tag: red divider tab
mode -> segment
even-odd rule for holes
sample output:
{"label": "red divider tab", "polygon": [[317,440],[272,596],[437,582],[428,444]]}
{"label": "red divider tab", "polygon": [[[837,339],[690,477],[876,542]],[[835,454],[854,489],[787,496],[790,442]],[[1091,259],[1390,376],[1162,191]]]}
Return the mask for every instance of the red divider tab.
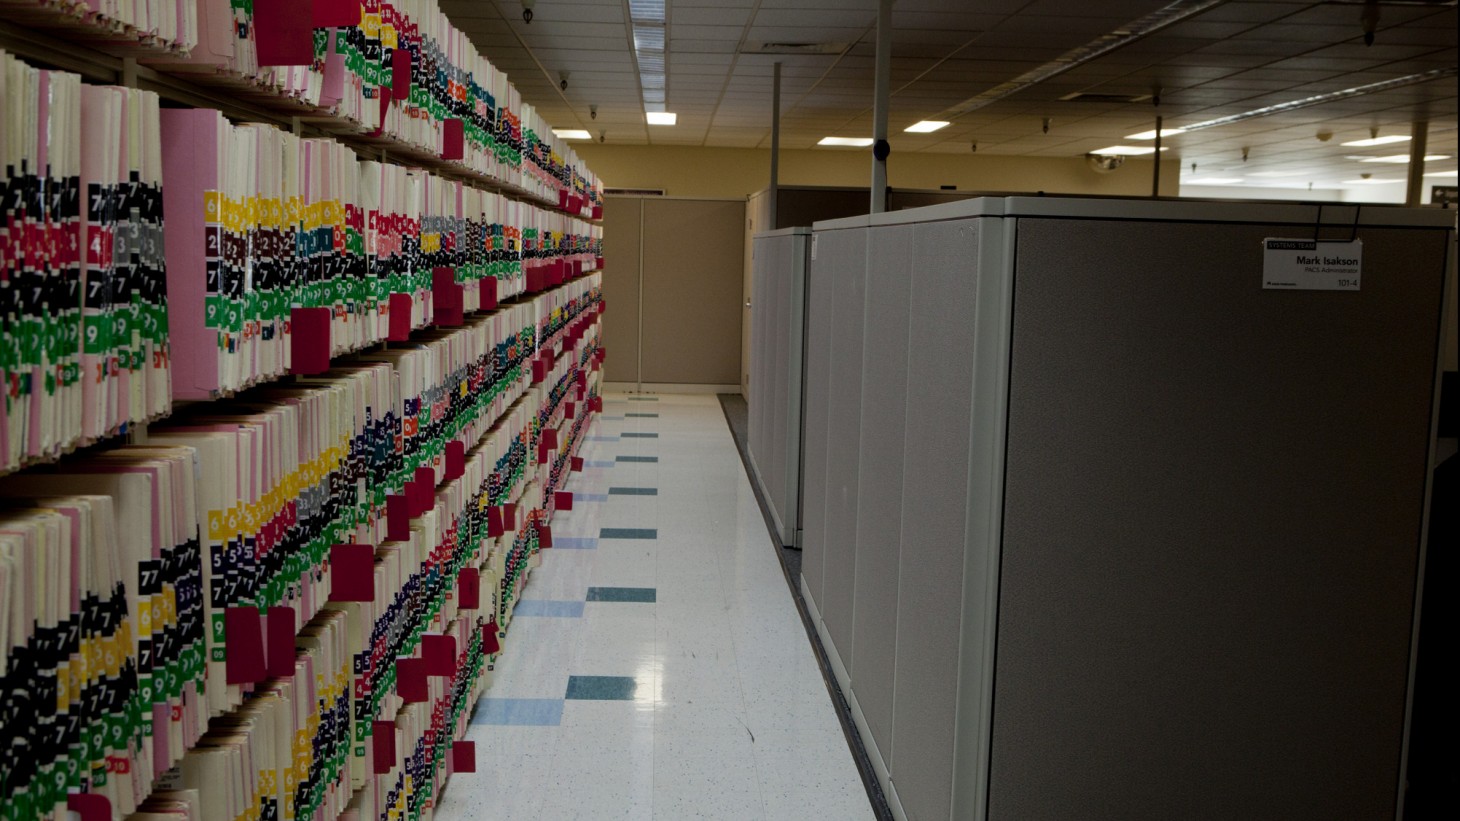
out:
{"label": "red divider tab", "polygon": [[372,721],[372,732],[373,773],[377,775],[387,775],[395,765],[396,753],[396,724],[392,721]]}
{"label": "red divider tab", "polygon": [[[436,484],[435,470],[429,466],[423,466],[415,469],[413,477],[417,482],[423,484],[434,496],[434,491]],[[426,510],[431,506],[428,504]]]}
{"label": "red divider tab", "polygon": [[483,651],[488,654],[492,654],[500,652],[499,627],[495,619],[483,627],[482,631],[483,645]]}
{"label": "red divider tab", "polygon": [[[592,208],[592,219],[601,219],[603,215],[603,206],[600,204],[595,204]],[[601,261],[600,266],[601,268]]]}
{"label": "red divider tab", "polygon": [[452,766],[455,773],[476,773],[476,754],[475,743],[471,741],[454,741],[452,745]]}
{"label": "red divider tab", "polygon": [[564,415],[566,419],[573,419],[576,415],[576,406],[574,402],[564,402]]}
{"label": "red divider tab", "polygon": [[467,567],[461,569],[458,574],[457,595],[457,605],[460,610],[480,610],[480,572],[477,568]]}
{"label": "red divider tab", "polygon": [[379,122],[382,124],[366,136],[373,138],[381,136],[384,131],[386,116],[388,110],[391,97],[389,88],[384,86],[376,86],[375,92],[379,101]]}
{"label": "red divider tab", "polygon": [[[314,61],[314,13],[312,0],[255,0],[253,7],[253,23],[258,66],[308,66]],[[353,25],[360,24],[358,18]]]}
{"label": "red divider tab", "polygon": [[[596,268],[601,269],[604,267],[604,257],[598,255],[595,259]],[[601,212],[601,206],[595,206],[595,219]]]}
{"label": "red divider tab", "polygon": [[555,491],[554,498],[555,510],[562,511],[571,511],[573,508],[573,493],[569,491]]}
{"label": "red divider tab", "polygon": [[566,189],[559,189],[557,193],[558,195],[558,206],[560,209],[567,210],[570,201],[569,193]]}
{"label": "red divider tab", "polygon": [[480,282],[479,300],[480,302],[480,309],[485,310],[498,307],[497,279],[485,279]]}
{"label": "red divider tab", "polygon": [[551,530],[548,525],[543,524],[538,526],[538,531],[539,547],[544,549],[553,548],[553,543]]}
{"label": "red divider tab", "polygon": [[557,449],[559,446],[557,429],[549,427],[542,431],[542,442],[548,449]]}
{"label": "red divider tab", "polygon": [[574,472],[581,472],[584,467],[584,461],[582,457],[575,456],[571,458],[571,470]]}
{"label": "red divider tab", "polygon": [[271,677],[285,677],[293,675],[295,670],[296,650],[295,644],[296,630],[296,612],[294,608],[277,606],[268,608],[266,619],[267,643],[267,674]]}
{"label": "red divider tab", "polygon": [[436,267],[432,273],[432,298],[434,309],[434,324],[443,327],[459,327],[463,321],[464,288],[455,282],[454,269],[447,267]]}
{"label": "red divider tab", "polygon": [[432,489],[429,484],[418,481],[406,481],[405,486],[405,494],[410,503],[410,514],[413,519],[423,515],[432,508]]}
{"label": "red divider tab", "polygon": [[112,813],[109,799],[103,795],[92,793],[73,793],[67,795],[67,809],[77,814],[79,821],[111,821]]}
{"label": "red divider tab", "polygon": [[425,664],[427,676],[448,677],[455,673],[456,663],[456,641],[454,636],[447,634],[427,633],[422,636],[421,656]]}
{"label": "red divider tab", "polygon": [[330,362],[330,308],[291,308],[290,332],[291,356],[291,370],[293,374],[309,375],[327,372]]}
{"label": "red divider tab", "polygon": [[533,358],[532,365],[532,375],[531,380],[532,384],[540,384],[546,379],[548,368],[547,364],[541,357]]}
{"label": "red divider tab", "polygon": [[396,665],[397,679],[397,693],[405,703],[426,702],[429,698],[429,691],[427,681],[427,666],[424,659],[402,657],[397,659]]}
{"label": "red divider tab", "polygon": [[488,538],[494,538],[502,536],[504,532],[504,518],[501,508],[494,506],[489,506],[487,510],[487,518]]}
{"label": "red divider tab", "polygon": [[336,602],[369,602],[375,599],[374,580],[374,549],[372,545],[352,544],[337,544],[330,547],[331,587],[329,600]]}
{"label": "red divider tab", "polygon": [[464,158],[464,123],[461,119],[449,118],[442,121],[443,133],[443,139],[442,160],[460,160]]}
{"label": "red divider tab", "polygon": [[230,685],[260,682],[267,678],[267,673],[262,618],[258,610],[250,606],[225,608],[225,663],[226,683]]}
{"label": "red divider tab", "polygon": [[360,25],[362,21],[362,5],[360,0],[314,0],[313,4],[312,19],[314,28],[354,27]]}
{"label": "red divider tab", "polygon": [[602,412],[603,408],[603,401],[601,396],[594,396],[589,399],[590,410],[594,412]]}
{"label": "red divider tab", "polygon": [[410,53],[405,48],[397,48],[392,51],[391,66],[391,80],[392,98],[404,100],[409,96],[411,81],[411,71],[412,67]]}
{"label": "red divider tab", "polygon": [[411,295],[403,293],[393,293],[389,295],[388,310],[388,317],[389,323],[387,340],[392,342],[407,341],[410,335],[413,303]]}
{"label": "red divider tab", "polygon": [[606,300],[599,300],[597,312],[600,315],[606,312]]}
{"label": "red divider tab", "polygon": [[386,503],[387,523],[387,538],[392,541],[404,541],[409,539],[410,529],[411,510],[409,497],[403,493],[387,495]]}
{"label": "red divider tab", "polygon": [[445,460],[444,477],[446,481],[452,481],[464,476],[465,452],[465,444],[459,440],[451,440],[445,444]]}
{"label": "red divider tab", "polygon": [[517,503],[505,503],[502,507],[502,514],[504,527],[509,530],[515,530],[517,527]]}
{"label": "red divider tab", "polygon": [[545,442],[540,442],[538,448],[538,464],[547,464],[549,460],[549,456],[550,450]]}

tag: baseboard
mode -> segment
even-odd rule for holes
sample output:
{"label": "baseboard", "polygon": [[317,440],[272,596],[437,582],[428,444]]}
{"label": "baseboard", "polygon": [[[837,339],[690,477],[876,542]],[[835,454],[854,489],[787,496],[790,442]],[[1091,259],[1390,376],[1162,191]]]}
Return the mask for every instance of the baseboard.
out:
{"label": "baseboard", "polygon": [[803,597],[837,681],[848,704],[853,722],[857,729],[873,770],[882,789],[889,808],[896,821],[909,821],[892,782],[890,773],[872,734],[852,688],[849,674],[842,661],[807,586],[803,575],[800,582]]}
{"label": "baseboard", "polygon": [[619,382],[605,382],[602,389],[606,392],[641,393],[646,394],[715,394],[728,393],[739,394],[741,390],[739,385],[733,384],[656,383]]}

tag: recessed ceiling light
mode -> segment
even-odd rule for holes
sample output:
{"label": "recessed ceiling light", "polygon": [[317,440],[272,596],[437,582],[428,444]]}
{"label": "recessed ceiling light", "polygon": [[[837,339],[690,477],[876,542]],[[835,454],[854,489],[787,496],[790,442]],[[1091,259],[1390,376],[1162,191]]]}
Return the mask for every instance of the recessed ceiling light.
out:
{"label": "recessed ceiling light", "polygon": [[[1155,147],[1133,146],[1116,145],[1087,152],[1091,154],[1111,156],[1137,156],[1155,153]],[[1160,151],[1165,151],[1170,150],[1166,147],[1162,147]]]}
{"label": "recessed ceiling light", "polygon": [[1308,171],[1300,170],[1298,171],[1272,171],[1252,172],[1248,176],[1259,177],[1269,177],[1274,178],[1283,177],[1302,176],[1310,173]]}
{"label": "recessed ceiling light", "polygon": [[873,145],[873,138],[855,138],[833,137],[824,137],[818,143],[818,145],[827,146],[854,147],[865,147]]}
{"label": "recessed ceiling light", "polygon": [[553,134],[561,139],[569,140],[580,139],[591,139],[589,132],[581,129],[553,129]]}
{"label": "recessed ceiling light", "polygon": [[649,125],[661,125],[672,126],[676,124],[677,120],[677,114],[672,112],[646,112],[647,121]]}
{"label": "recessed ceiling light", "polygon": [[1425,173],[1423,176],[1429,178],[1455,178],[1460,175],[1460,173],[1455,170],[1451,170],[1449,171],[1441,171]]}
{"label": "recessed ceiling light", "polygon": [[1197,178],[1182,180],[1183,184],[1196,185],[1215,185],[1219,186],[1241,184],[1245,179],[1241,177],[1208,177],[1204,178]]}
{"label": "recessed ceiling light", "polygon": [[925,120],[914,124],[905,128],[905,132],[918,133],[928,133],[936,131],[951,124],[947,121],[931,121]]}
{"label": "recessed ceiling light", "polygon": [[1341,143],[1342,146],[1349,147],[1370,147],[1408,141],[1412,138],[1407,135],[1388,135],[1380,137],[1379,136]]}
{"label": "recessed ceiling light", "polygon": [[[1405,154],[1400,154],[1381,157],[1366,157],[1361,159],[1360,162],[1371,163],[1388,163],[1399,164],[1408,163],[1410,159],[1409,155]],[[1449,155],[1425,155],[1424,161],[1437,161],[1449,159]]]}
{"label": "recessed ceiling light", "polygon": [[1366,179],[1358,179],[1341,181],[1343,185],[1364,185],[1381,184],[1402,183],[1404,180],[1373,178]]}
{"label": "recessed ceiling light", "polygon": [[[1126,139],[1143,140],[1154,140],[1157,132],[1153,129],[1135,134],[1127,135]],[[1163,138],[1183,134],[1187,131],[1182,128],[1163,128],[1160,133]]]}

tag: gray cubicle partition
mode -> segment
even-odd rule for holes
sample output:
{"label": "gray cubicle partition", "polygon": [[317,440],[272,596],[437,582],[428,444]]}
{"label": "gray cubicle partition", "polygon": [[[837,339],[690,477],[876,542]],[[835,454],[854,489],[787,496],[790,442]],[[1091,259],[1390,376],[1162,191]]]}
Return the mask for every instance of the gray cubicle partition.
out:
{"label": "gray cubicle partition", "polygon": [[[815,224],[808,307],[803,589],[895,813],[913,819],[1394,817],[1401,809],[1416,609],[1433,446],[1443,289],[1452,246],[1452,214],[1376,207],[1005,198]],[[1362,278],[1358,291],[1264,288],[1263,239],[1362,241]]]}
{"label": "gray cubicle partition", "polygon": [[790,228],[756,235],[753,242],[753,283],[751,317],[752,322],[748,433],[752,472],[770,506],[781,544],[799,547],[802,443],[804,311],[810,236],[810,228]]}

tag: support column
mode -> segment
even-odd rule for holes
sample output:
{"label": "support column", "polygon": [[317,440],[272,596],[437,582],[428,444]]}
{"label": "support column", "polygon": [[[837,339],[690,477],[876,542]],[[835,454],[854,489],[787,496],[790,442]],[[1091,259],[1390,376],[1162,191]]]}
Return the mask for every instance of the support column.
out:
{"label": "support column", "polygon": [[1405,206],[1416,207],[1422,203],[1423,195],[1423,178],[1425,163],[1424,158],[1427,152],[1427,134],[1429,125],[1427,121],[1420,121],[1412,123],[1410,146],[1410,155],[1408,167]]}
{"label": "support column", "polygon": [[772,121],[769,194],[769,223],[761,230],[774,230],[778,227],[777,218],[780,118],[781,71],[782,63],[778,61],[773,64]]}
{"label": "support column", "polygon": [[1163,118],[1159,114],[1155,121],[1155,134],[1152,188],[1152,197],[1160,197],[1160,161],[1162,144],[1162,138],[1161,134],[1163,122]]}
{"label": "support column", "polygon": [[874,96],[873,155],[870,191],[870,213],[880,213],[885,211],[887,182],[886,159],[889,149],[887,141],[887,125],[890,90],[890,74],[892,27],[892,0],[879,0],[879,6],[876,30],[875,87]]}

